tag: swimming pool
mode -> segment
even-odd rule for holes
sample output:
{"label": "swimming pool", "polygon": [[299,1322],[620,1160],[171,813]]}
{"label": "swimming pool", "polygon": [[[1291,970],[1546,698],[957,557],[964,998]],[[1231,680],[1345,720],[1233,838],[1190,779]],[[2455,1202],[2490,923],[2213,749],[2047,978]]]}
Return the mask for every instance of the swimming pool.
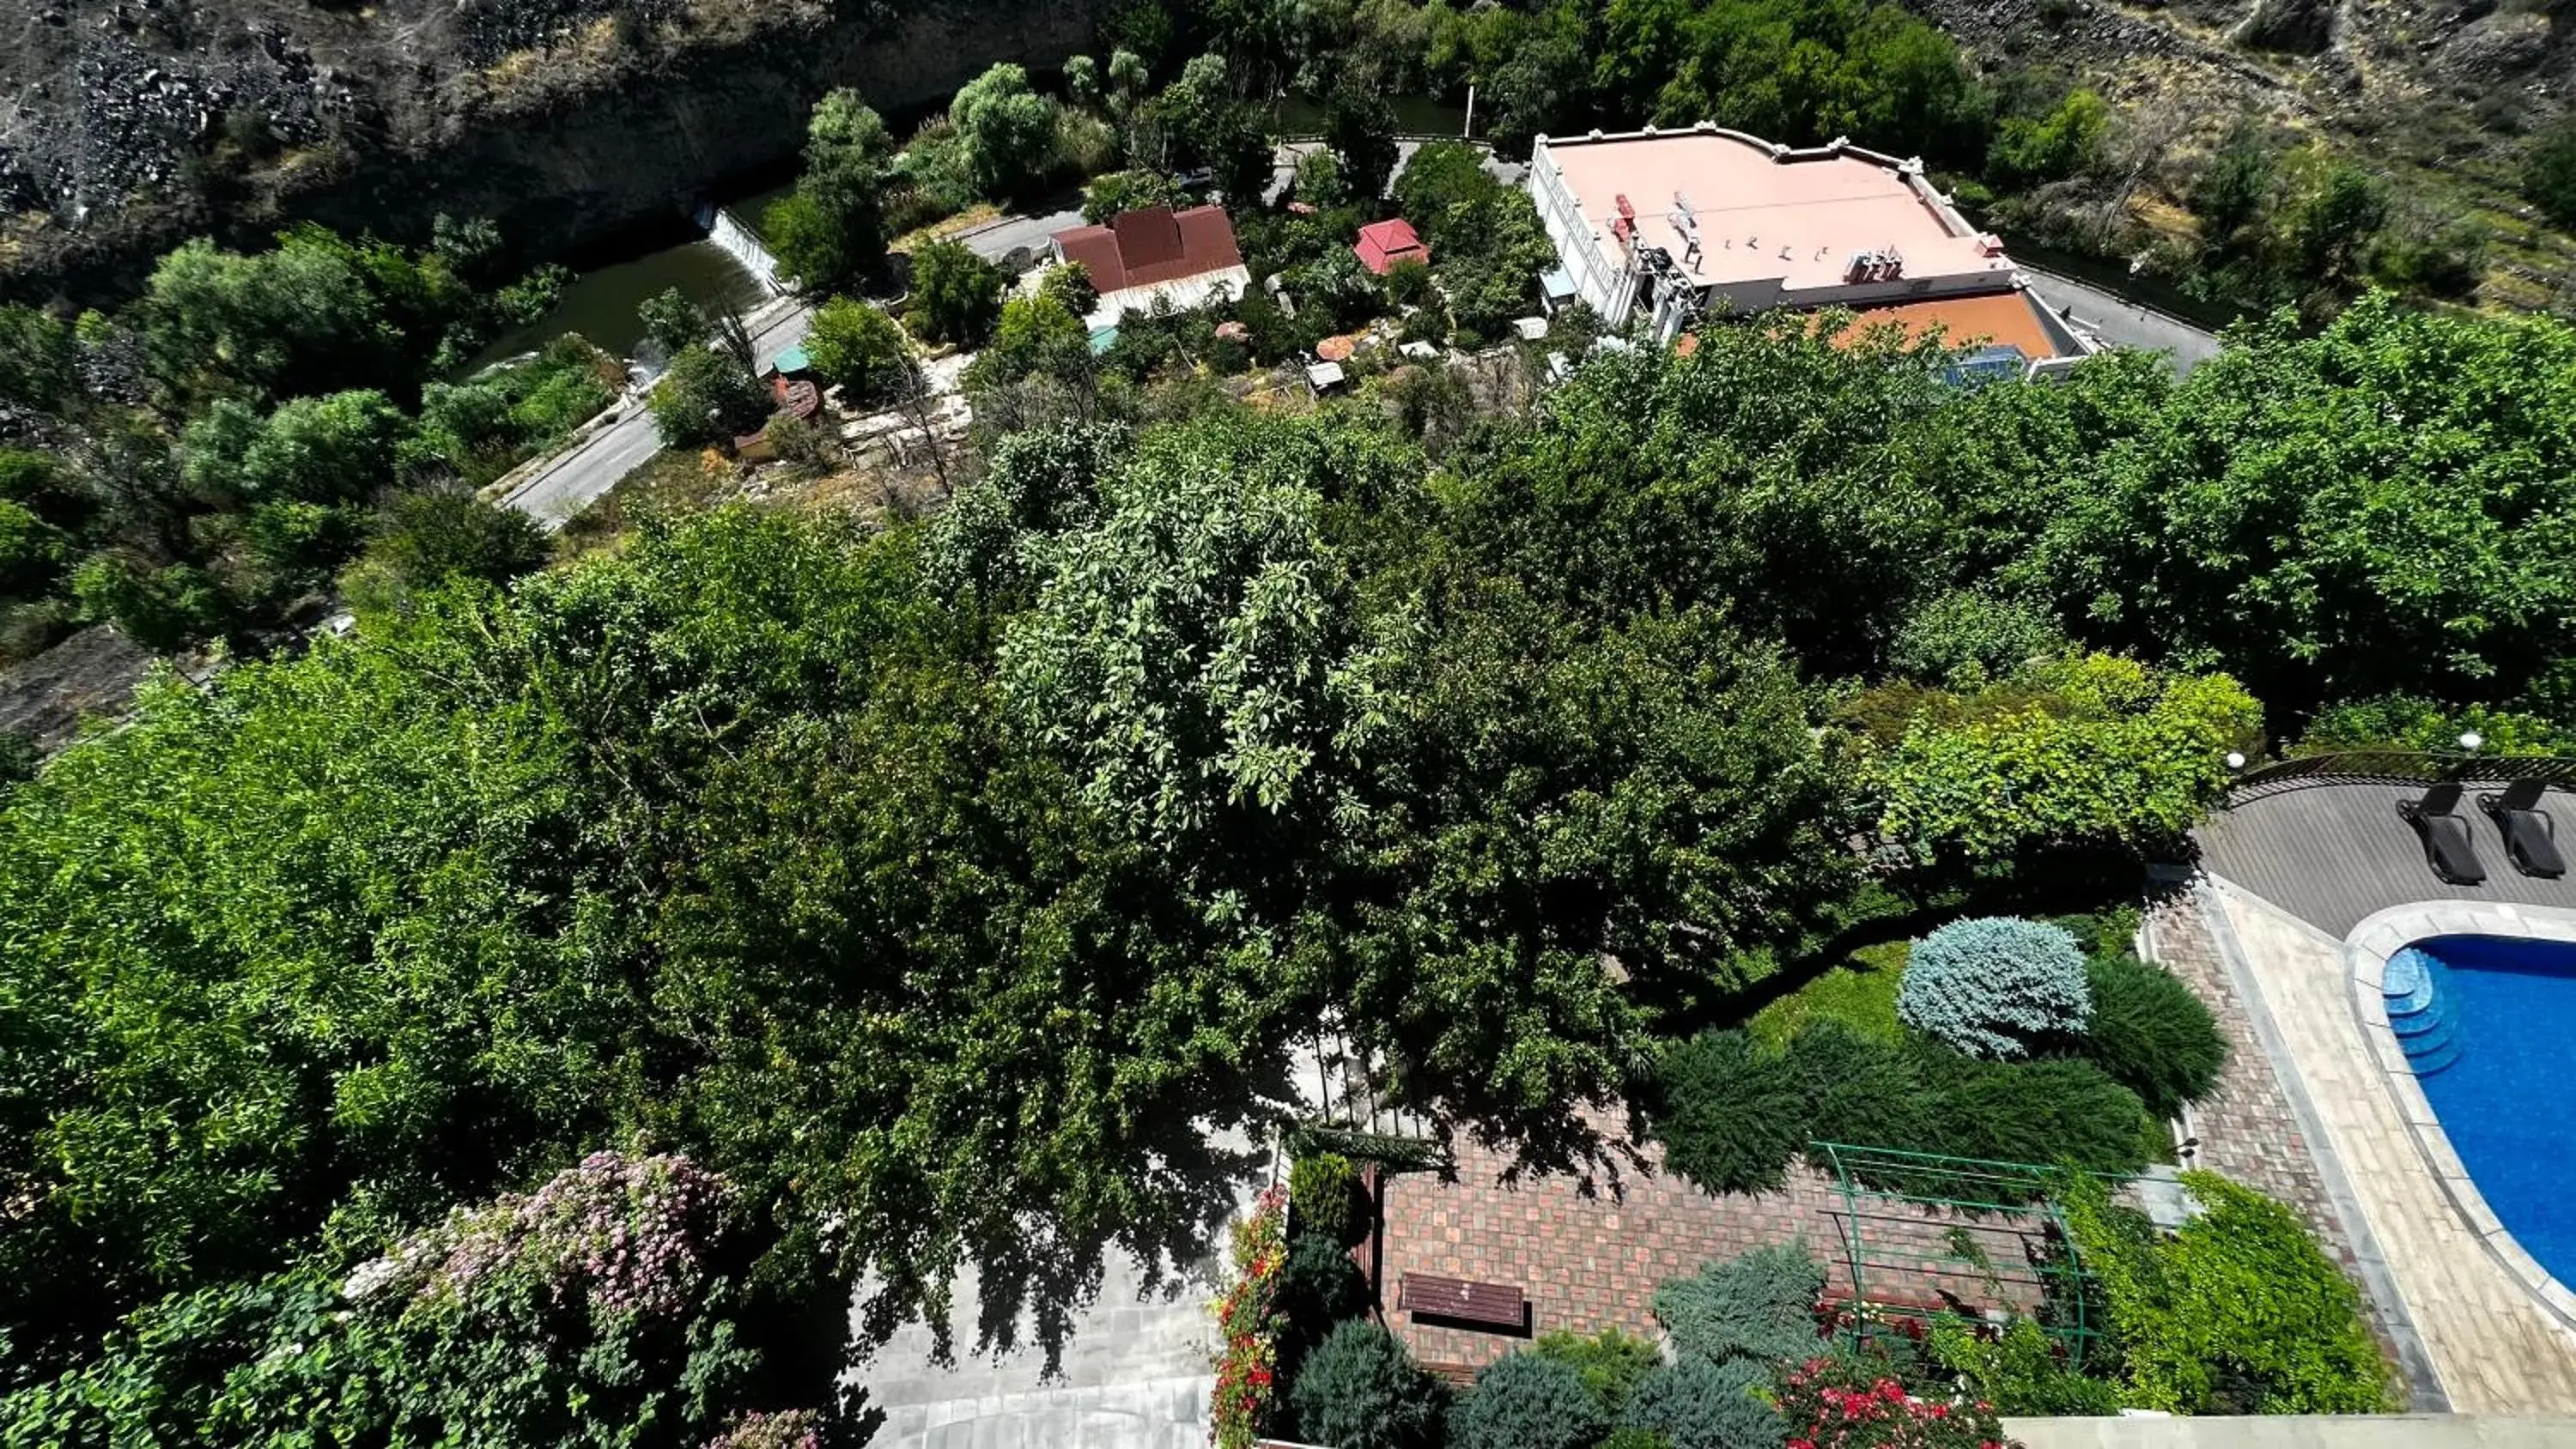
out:
{"label": "swimming pool", "polygon": [[2571,1070],[2576,1070],[2576,943],[2462,934],[2420,940],[2390,956],[2382,981],[2390,1023],[2416,1070],[2417,1081],[2458,1158],[2496,1218],[2528,1254],[2562,1282],[2576,1283],[2576,1200],[2570,1200],[2570,1175],[2576,1175],[2576,1115],[2564,1107]]}

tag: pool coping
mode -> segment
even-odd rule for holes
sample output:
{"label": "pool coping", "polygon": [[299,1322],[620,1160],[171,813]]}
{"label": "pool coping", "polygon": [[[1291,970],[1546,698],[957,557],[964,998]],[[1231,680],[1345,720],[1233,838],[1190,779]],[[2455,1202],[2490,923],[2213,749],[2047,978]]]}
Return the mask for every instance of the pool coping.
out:
{"label": "pool coping", "polygon": [[2576,1294],[2538,1263],[2501,1224],[2449,1142],[2388,1019],[2382,987],[2389,958],[2410,945],[2434,937],[2470,935],[2576,943],[2576,911],[2548,907],[2440,899],[2384,909],[2362,919],[2345,938],[2343,948],[2350,1005],[2410,1136],[2450,1204],[2490,1256],[2563,1326],[2576,1331]]}

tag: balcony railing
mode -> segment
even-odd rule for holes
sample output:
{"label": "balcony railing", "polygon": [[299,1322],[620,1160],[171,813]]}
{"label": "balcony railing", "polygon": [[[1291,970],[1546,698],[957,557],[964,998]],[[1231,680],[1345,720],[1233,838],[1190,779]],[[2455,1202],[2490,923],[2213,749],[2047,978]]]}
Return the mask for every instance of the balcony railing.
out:
{"label": "balcony railing", "polygon": [[2367,782],[2456,782],[2468,784],[2533,780],[2576,790],[2576,756],[2493,755],[2387,750],[2362,750],[2301,755],[2250,767],[2239,774],[2228,790],[2229,802],[2312,785]]}

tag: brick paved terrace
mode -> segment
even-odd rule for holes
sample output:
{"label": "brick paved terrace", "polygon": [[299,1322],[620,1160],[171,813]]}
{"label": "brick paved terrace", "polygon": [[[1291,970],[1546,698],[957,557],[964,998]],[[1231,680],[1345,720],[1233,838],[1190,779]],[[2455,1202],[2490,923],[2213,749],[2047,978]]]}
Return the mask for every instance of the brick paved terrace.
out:
{"label": "brick paved terrace", "polygon": [[[1660,1153],[1645,1143],[1646,1171],[1629,1173],[1619,1190],[1586,1195],[1571,1176],[1545,1176],[1505,1185],[1506,1159],[1461,1145],[1454,1182],[1420,1174],[1395,1176],[1386,1184],[1379,1282],[1389,1324],[1428,1365],[1473,1369],[1521,1346],[1524,1337],[1419,1321],[1395,1308],[1398,1284],[1407,1272],[1518,1286],[1529,1300],[1529,1336],[1562,1329],[1588,1334],[1610,1326],[1651,1338],[1658,1332],[1649,1307],[1656,1285],[1759,1245],[1803,1239],[1829,1273],[1828,1294],[1850,1293],[1846,1254],[1853,1214],[1832,1179],[1798,1166],[1783,1191],[1757,1196],[1713,1196],[1660,1169]],[[2293,1205],[2320,1235],[2329,1252],[2361,1278],[2344,1224],[2329,1200],[2313,1151],[2196,912],[2181,897],[2149,912],[2147,950],[2202,996],[2228,1035],[2232,1054],[2216,1089],[2191,1115],[2201,1145],[2194,1161]],[[2037,1238],[2027,1219],[2003,1226],[1860,1199],[1868,1296],[1877,1301],[1929,1305],[1950,1295],[1972,1306],[2032,1304],[2023,1250]],[[1962,1226],[2008,1281],[1989,1281],[1950,1252],[1952,1230]],[[2385,1338],[2389,1325],[2384,1312],[2374,1312]],[[1946,1257],[1947,1268],[1920,1266]]]}
{"label": "brick paved terrace", "polygon": [[[1588,1334],[1613,1326],[1647,1338],[1658,1333],[1649,1305],[1656,1286],[1755,1247],[1801,1239],[1827,1271],[1829,1297],[1852,1291],[1845,1252],[1855,1216],[1831,1178],[1793,1166],[1787,1190],[1756,1196],[1710,1194],[1661,1169],[1658,1151],[1646,1143],[1647,1173],[1629,1175],[1621,1191],[1585,1196],[1572,1176],[1549,1176],[1503,1185],[1504,1157],[1461,1147],[1454,1183],[1421,1173],[1392,1177],[1385,1188],[1381,1291],[1389,1325],[1424,1363],[1439,1367],[1478,1367],[1523,1345],[1525,1337],[1421,1322],[1395,1309],[1397,1283],[1409,1272],[1518,1286],[1529,1300],[1528,1338],[1562,1329]],[[1863,1197],[1858,1202],[1868,1294],[1874,1301],[1935,1308],[1951,1296],[1967,1304],[2033,1306],[2023,1254],[2037,1236],[2021,1216],[1978,1221]],[[1997,1283],[1964,1261],[1930,1271],[1898,1264],[1952,1257],[1953,1230],[1966,1234],[2008,1281]]]}

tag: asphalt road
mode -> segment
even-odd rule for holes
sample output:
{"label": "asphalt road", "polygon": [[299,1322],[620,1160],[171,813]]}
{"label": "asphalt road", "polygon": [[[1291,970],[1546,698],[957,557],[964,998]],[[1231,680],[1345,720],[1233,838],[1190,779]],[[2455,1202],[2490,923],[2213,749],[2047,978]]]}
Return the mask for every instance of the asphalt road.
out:
{"label": "asphalt road", "polygon": [[[660,442],[639,393],[622,400],[618,417],[520,483],[504,502],[531,515],[550,530],[559,527],[660,451]],[[2161,352],[2169,356],[2178,374],[2217,354],[2218,338],[2202,329],[2076,280],[2026,266],[2024,270],[2038,294],[2108,344]],[[1042,216],[1009,216],[959,234],[959,238],[979,254],[998,261],[1016,250],[1040,253],[1053,233],[1081,223],[1079,212],[1068,210]],[[803,340],[811,324],[811,308],[782,297],[752,315],[755,350],[764,367],[785,349]],[[1298,146],[1284,146],[1278,185],[1284,189]]]}
{"label": "asphalt road", "polygon": [[2219,352],[2217,335],[2182,320],[2122,298],[2094,286],[2024,265],[2032,290],[2078,325],[2110,345],[2164,353],[2169,357],[2176,373],[2181,376]]}
{"label": "asphalt road", "polygon": [[[532,516],[549,530],[556,529],[661,451],[661,443],[640,393],[621,400],[616,418],[519,483],[503,502]],[[998,260],[1019,249],[1041,250],[1052,233],[1081,223],[1079,212],[1064,211],[1040,217],[1012,216],[959,234],[958,239],[982,256]],[[780,297],[749,316],[756,356],[763,368],[808,334],[813,309],[791,299]]]}

